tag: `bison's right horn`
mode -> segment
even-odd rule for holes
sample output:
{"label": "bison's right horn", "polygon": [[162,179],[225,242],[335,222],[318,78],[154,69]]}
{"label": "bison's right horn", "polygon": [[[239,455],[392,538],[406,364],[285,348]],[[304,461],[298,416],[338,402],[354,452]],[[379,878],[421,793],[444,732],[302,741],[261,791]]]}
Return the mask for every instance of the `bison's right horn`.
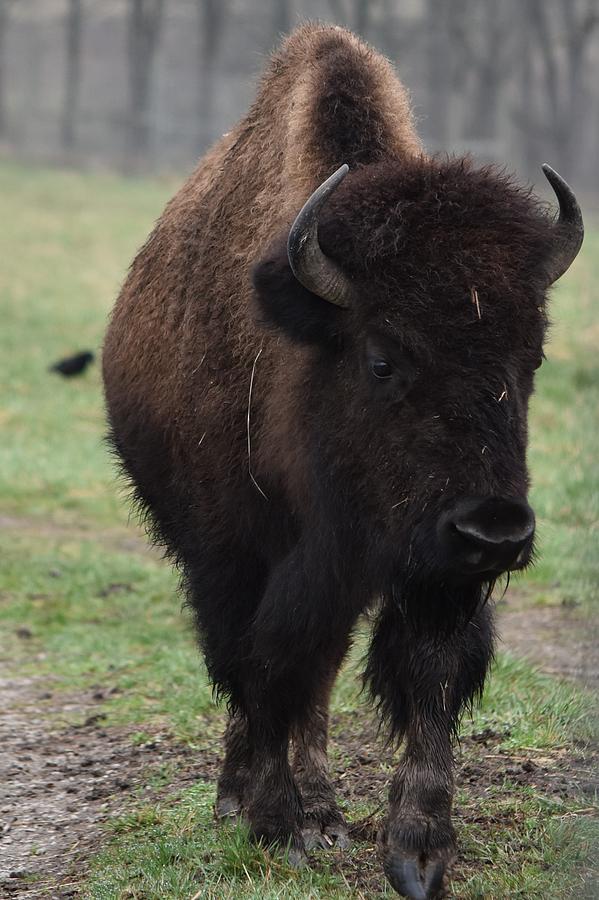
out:
{"label": "bison's right horn", "polygon": [[576,257],[582,244],[584,235],[584,228],[581,210],[572,189],[560,175],[549,164],[543,164],[542,169],[556,195],[559,205],[559,216],[555,224],[554,231],[553,249],[550,260],[550,269],[548,274],[549,284],[553,283],[565,273]]}
{"label": "bison's right horn", "polygon": [[325,202],[349,172],[348,164],[344,164],[317,188],[307,201],[294,221],[288,236],[287,249],[290,266],[297,280],[308,290],[331,303],[346,308],[351,305],[352,285],[337,264],[323,253],[318,241],[318,219],[320,211]]}

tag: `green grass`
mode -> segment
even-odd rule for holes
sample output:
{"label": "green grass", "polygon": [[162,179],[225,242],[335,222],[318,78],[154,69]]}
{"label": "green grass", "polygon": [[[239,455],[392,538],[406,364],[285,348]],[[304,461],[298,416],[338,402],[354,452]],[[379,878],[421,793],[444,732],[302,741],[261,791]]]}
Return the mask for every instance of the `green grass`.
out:
{"label": "green grass", "polygon": [[483,826],[470,823],[462,834],[462,855],[484,866],[484,873],[474,873],[459,891],[458,896],[475,900],[486,898],[521,898],[525,900],[582,896],[573,892],[584,890],[584,882],[575,874],[577,866],[582,870],[597,841],[597,829],[568,817],[561,805],[535,797],[514,799],[497,796],[488,802],[495,814],[503,817],[503,822],[490,830],[486,822]]}
{"label": "green grass", "polygon": [[125,896],[131,884],[139,883],[147,900],[161,900],[165,898],[191,898],[200,890],[200,896],[213,900],[262,897],[272,900],[279,897],[292,898],[321,897],[339,898],[345,896],[335,876],[331,874],[326,863],[317,872],[307,869],[299,873],[287,865],[284,856],[274,859],[260,847],[250,844],[246,830],[241,826],[228,826],[225,837],[215,831],[212,821],[213,791],[206,786],[199,784],[183,793],[175,806],[163,810],[153,807],[140,807],[135,813],[121,818],[113,827],[118,840],[97,859],[98,874],[87,896],[102,900]]}
{"label": "green grass", "polygon": [[[198,750],[215,747],[223,716],[213,705],[187,613],[182,613],[176,577],[157,555],[147,551],[116,484],[113,466],[101,439],[104,430],[99,367],[73,382],[48,375],[47,364],[73,350],[100,347],[108,313],[131,257],[173,189],[173,184],[31,169],[2,162],[0,181],[6,227],[0,230],[2,326],[0,330],[0,557],[0,652],[17,670],[55,679],[56,690],[72,691],[98,684],[119,688],[103,706],[106,728],[131,727],[131,742],[148,741],[157,728]],[[538,378],[531,418],[532,501],[538,514],[541,556],[536,568],[519,581],[529,604],[578,601],[586,616],[598,608],[599,472],[594,464],[599,402],[598,325],[599,232],[590,233],[581,258],[554,292],[552,340]],[[135,797],[108,829],[107,846],[93,861],[85,895],[91,898],[201,898],[339,898],[359,896],[351,873],[379,871],[371,845],[357,845],[342,866],[337,856],[319,856],[313,869],[297,872],[250,844],[241,830],[215,831],[212,822],[213,784],[202,783],[151,804]],[[459,898],[584,896],[573,873],[593,839],[587,819],[575,815],[577,804],[548,798],[545,793],[505,782],[481,796],[460,795],[468,813],[460,827],[461,856],[455,875]],[[499,657],[480,709],[464,727],[465,734],[489,728],[502,735],[492,747],[499,755],[541,751],[554,759],[575,741],[584,742],[592,731],[592,704],[585,694],[504,655]],[[358,647],[336,689],[333,706],[337,733],[370,715],[358,693]],[[374,811],[372,798],[355,802],[348,811],[352,820]],[[177,778],[169,767],[148,777],[152,789]],[[367,896],[392,896],[379,878]],[[333,764],[342,768],[346,750],[336,743]],[[391,758],[381,764],[391,772]]]}
{"label": "green grass", "polygon": [[540,749],[564,746],[575,738],[580,742],[593,736],[592,714],[594,707],[592,700],[587,694],[572,688],[570,684],[558,680],[534,670],[527,663],[512,657],[508,654],[501,654],[495,664],[493,673],[476,714],[476,727],[496,729],[506,734],[501,743],[502,748],[516,751],[521,747]]}
{"label": "green grass", "polygon": [[553,328],[546,352],[548,358],[537,377],[537,390],[532,406],[529,459],[533,477],[532,503],[537,513],[540,555],[536,567],[526,576],[530,584],[559,584],[561,596],[570,596],[590,607],[599,604],[599,468],[596,463],[597,441],[599,437],[599,296],[599,231],[590,231],[586,237],[582,254],[554,292],[552,311]]}
{"label": "green grass", "polygon": [[104,429],[98,366],[74,387],[47,376],[47,364],[80,348],[100,349],[106,318],[136,247],[141,243],[171,188],[159,183],[129,181],[105,176],[89,176],[23,168],[3,163],[0,167],[0,187],[6,224],[0,234],[0,294],[3,314],[0,332],[0,360],[3,390],[0,414],[0,494],[4,515],[39,516],[70,524],[83,518],[92,524],[125,522],[127,515],[112,486],[112,467],[99,437]]}
{"label": "green grass", "polygon": [[[86,897],[100,900],[131,896],[132,885],[138,885],[146,900],[154,900],[198,896],[215,900],[244,898],[255,900],[260,897],[290,900],[309,898],[338,899],[366,895],[350,891],[339,879],[332,861],[321,855],[315,869],[297,872],[287,866],[283,858],[274,859],[260,848],[251,845],[243,828],[228,827],[225,839],[216,834],[210,822],[212,796],[204,787],[198,786],[184,792],[176,806],[164,811],[141,806],[136,816],[123,817],[114,829],[117,839],[97,860],[99,873]],[[489,827],[469,824],[462,837],[462,855],[469,861],[484,865],[484,876],[475,873],[466,883],[460,881],[457,896],[466,900],[519,897],[531,900],[570,896],[571,880],[562,865],[565,855],[574,863],[584,864],[586,844],[596,837],[590,832],[582,835],[563,819],[563,807],[534,797],[526,797],[519,801],[499,797],[487,803],[502,815],[503,823],[490,833]],[[367,897],[388,897],[397,896],[386,886]],[[359,851],[354,850],[349,853],[356,865],[366,865],[359,858]],[[521,853],[524,841],[527,853]],[[516,818],[520,827],[512,826]]]}

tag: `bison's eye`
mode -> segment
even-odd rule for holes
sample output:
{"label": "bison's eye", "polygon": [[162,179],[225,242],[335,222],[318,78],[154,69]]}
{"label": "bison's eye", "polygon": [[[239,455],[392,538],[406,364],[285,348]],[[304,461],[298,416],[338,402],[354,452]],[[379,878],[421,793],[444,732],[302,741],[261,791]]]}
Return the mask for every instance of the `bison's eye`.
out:
{"label": "bison's eye", "polygon": [[393,368],[387,361],[381,358],[376,358],[370,361],[370,371],[376,378],[382,380],[390,378],[393,373]]}

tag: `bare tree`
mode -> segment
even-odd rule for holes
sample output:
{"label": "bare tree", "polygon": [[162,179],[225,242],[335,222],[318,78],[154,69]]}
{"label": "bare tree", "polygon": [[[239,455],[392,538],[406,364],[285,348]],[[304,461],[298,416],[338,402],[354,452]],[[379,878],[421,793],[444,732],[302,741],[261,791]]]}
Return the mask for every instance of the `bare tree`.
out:
{"label": "bare tree", "polygon": [[150,122],[151,78],[163,20],[164,0],[129,0],[128,13],[128,56],[130,85],[129,108],[129,153],[130,161],[135,167],[147,153],[150,131]]}
{"label": "bare tree", "polygon": [[[465,114],[464,135],[467,139],[475,139],[488,145],[497,137],[500,99],[505,83],[512,73],[518,33],[514,26],[514,6],[507,0],[500,4],[493,2],[480,3],[476,0],[457,0],[450,19],[450,24],[455,61],[453,83],[465,93],[463,108]],[[466,91],[466,81],[470,81],[470,90]],[[489,148],[481,150],[489,156]]]}
{"label": "bare tree", "polygon": [[199,44],[198,69],[199,87],[198,93],[199,145],[200,153],[215,138],[216,133],[214,122],[214,103],[215,69],[218,56],[222,43],[225,21],[228,5],[227,0],[198,0]]}
{"label": "bare tree", "polygon": [[[177,92],[167,114],[169,141],[160,142],[153,163],[173,165],[202,150],[242,112],[241,92],[218,90],[222,79],[239,86],[254,75],[264,45],[292,28],[296,17],[323,15],[355,30],[401,64],[401,76],[412,91],[425,140],[431,148],[459,149],[463,143],[479,156],[507,161],[533,177],[542,155],[573,179],[578,189],[596,191],[595,161],[599,150],[599,0],[331,0],[234,0],[122,0],[110,4],[110,24],[102,5],[80,0],[35,1],[0,0],[0,139],[8,135],[13,146],[54,158],[60,149],[67,161],[77,143],[81,109],[82,66],[92,95],[86,109],[97,152],[108,161],[118,159],[123,131],[116,128],[112,103],[96,102],[92,93],[124,91],[119,72],[119,47],[109,36],[118,18],[127,40],[125,97],[127,165],[148,164],[153,118],[163,113],[153,107],[153,77],[162,61],[161,36],[170,13],[169,35],[179,35],[172,52],[190,60],[165,58],[165,90]],[[235,16],[248,24],[257,19],[265,27],[228,28]],[[189,107],[194,113],[192,147],[189,141]],[[59,94],[62,103],[56,115],[52,98]],[[44,18],[34,15],[36,7],[44,7]],[[225,39],[228,47],[226,70],[223,51]],[[57,56],[58,41],[65,56]]]}
{"label": "bare tree", "polygon": [[[580,131],[583,124],[583,113],[586,103],[586,93],[584,79],[590,40],[599,23],[599,8],[595,0],[558,0],[554,18],[546,5],[534,0],[536,14],[539,50],[545,70],[547,93],[559,166],[575,165],[577,144],[580,140]],[[557,19],[557,28],[552,29],[551,18]],[[563,63],[560,68],[560,51]]]}
{"label": "bare tree", "polygon": [[81,70],[82,4],[82,0],[69,0],[66,28],[66,56],[65,79],[62,120],[61,128],[62,144],[66,150],[70,150],[74,146],[76,139],[75,131],[79,101]]}
{"label": "bare tree", "polygon": [[0,0],[0,139],[5,138],[7,130],[6,103],[5,94],[6,92],[6,36],[9,24],[10,10],[13,0]]}
{"label": "bare tree", "polygon": [[448,141],[451,94],[451,76],[452,66],[449,35],[448,6],[445,0],[426,0],[425,17],[428,40],[428,132],[437,146],[445,147]]}
{"label": "bare tree", "polygon": [[532,51],[534,40],[534,26],[531,20],[531,16],[525,14],[519,31],[519,53],[520,65],[517,70],[519,85],[519,101],[512,109],[512,115],[519,129],[522,159],[526,173],[531,176],[539,162],[538,145],[538,129],[533,126],[533,120],[535,105],[534,55]]}
{"label": "bare tree", "polygon": [[525,158],[529,160],[538,153],[540,143],[560,169],[566,172],[576,170],[579,164],[581,148],[585,146],[584,134],[587,123],[588,90],[585,76],[589,62],[591,41],[599,26],[599,8],[595,0],[527,0],[524,28],[528,34],[528,54],[524,62],[524,102],[514,113],[521,132]]}

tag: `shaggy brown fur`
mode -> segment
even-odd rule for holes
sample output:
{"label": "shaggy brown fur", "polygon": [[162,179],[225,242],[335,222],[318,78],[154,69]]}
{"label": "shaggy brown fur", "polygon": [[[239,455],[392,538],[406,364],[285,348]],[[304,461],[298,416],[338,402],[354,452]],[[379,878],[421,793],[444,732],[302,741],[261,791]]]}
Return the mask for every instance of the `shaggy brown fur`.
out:
{"label": "shaggy brown fur", "polygon": [[[485,528],[515,529],[501,517],[531,519],[526,500],[526,417],[534,370],[542,356],[549,219],[533,198],[493,170],[478,171],[466,160],[428,159],[415,135],[406,94],[387,61],[343,29],[308,24],[294,33],[271,60],[251,112],[205,156],[163,215],[134,262],[115,308],[104,349],[104,375],[112,441],[157,537],[180,565],[213,682],[234,710],[217,806],[223,816],[243,808],[257,837],[290,842],[297,855],[303,851],[302,826],[313,844],[315,830],[344,840],[344,827],[326,771],[327,697],[358,617],[377,596],[383,598],[365,675],[394,735],[407,738],[406,754],[391,788],[389,815],[380,834],[384,867],[396,889],[414,897],[435,897],[453,850],[451,736],[462,709],[481,688],[491,654],[492,626],[484,600],[488,583],[508,562],[466,576],[456,564],[455,510],[487,503]],[[351,172],[323,210],[318,236],[323,250],[340,264],[361,300],[343,311],[305,290],[291,274],[284,245],[291,223],[310,193],[343,162]],[[297,743],[294,775],[286,758],[291,734]],[[372,375],[382,360],[392,373],[386,380]],[[532,550],[530,537],[517,560],[524,566]]]}
{"label": "shaggy brown fur", "polygon": [[[343,29],[306,26],[292,36],[272,60],[250,114],[211,151],[165,211],[155,231],[134,262],[130,276],[116,306],[104,353],[113,361],[106,375],[110,386],[111,372],[125,359],[126,385],[119,379],[119,392],[152,394],[154,409],[159,416],[181,404],[181,413],[191,413],[180,390],[206,350],[209,369],[211,354],[220,361],[226,344],[229,360],[249,360],[255,353],[257,329],[250,312],[251,267],[276,235],[292,220],[311,191],[344,159],[350,164],[375,162],[391,152],[395,155],[414,154],[421,148],[413,131],[406,95],[387,62]],[[132,354],[122,334],[134,334],[136,346],[145,346],[146,354]],[[152,359],[151,371],[137,370],[144,358]],[[325,93],[318,90],[317,85],[331,85]],[[235,333],[226,341],[233,320]],[[343,132],[331,127],[343,121]],[[195,294],[199,282],[203,296]]]}

